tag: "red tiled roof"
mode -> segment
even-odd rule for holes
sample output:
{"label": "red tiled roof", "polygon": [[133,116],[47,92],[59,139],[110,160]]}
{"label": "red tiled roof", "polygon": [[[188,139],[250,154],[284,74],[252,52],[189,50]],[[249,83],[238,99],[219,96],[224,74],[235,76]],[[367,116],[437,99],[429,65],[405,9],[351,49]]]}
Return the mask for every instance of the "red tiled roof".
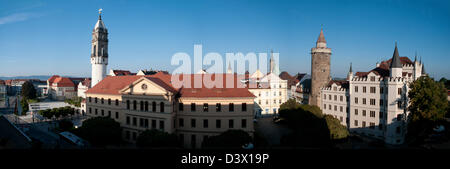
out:
{"label": "red tiled roof", "polygon": [[53,83],[56,83],[56,86],[59,87],[75,87],[75,85],[69,78],[63,77],[59,77],[55,79]]}
{"label": "red tiled roof", "polygon": [[122,76],[133,75],[133,73],[132,73],[128,70],[113,70],[113,73],[117,76]]}
{"label": "red tiled roof", "polygon": [[55,79],[61,77],[58,75],[55,75],[51,76],[48,80],[50,85],[51,84],[53,83]]}
{"label": "red tiled roof", "polygon": [[[165,89],[174,93],[179,93],[181,97],[254,97],[254,95],[248,91],[248,88],[241,84],[237,78],[238,74],[234,76],[235,82],[234,88],[226,88],[225,74],[223,74],[224,81],[223,82],[224,88],[207,88],[202,84],[201,88],[194,88],[194,76],[198,76],[203,77],[209,74],[188,74],[183,76],[191,76],[191,88],[182,87],[178,89],[174,88],[171,82],[172,75],[163,73],[164,72],[159,72],[153,75],[139,76],[111,76],[107,77],[101,81],[95,86],[87,91],[86,93],[111,94],[116,95],[121,93],[118,92],[134,82],[140,78],[145,77]],[[211,74],[211,79],[214,80],[216,76]],[[242,85],[243,88],[237,88],[236,85]]]}
{"label": "red tiled roof", "polygon": [[5,85],[5,81],[1,80],[0,81],[0,85]]}

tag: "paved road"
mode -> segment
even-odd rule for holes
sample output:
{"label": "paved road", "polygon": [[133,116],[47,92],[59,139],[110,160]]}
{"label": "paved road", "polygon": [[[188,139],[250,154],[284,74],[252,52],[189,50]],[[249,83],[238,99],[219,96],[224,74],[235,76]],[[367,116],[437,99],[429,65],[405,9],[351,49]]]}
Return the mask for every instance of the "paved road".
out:
{"label": "paved road", "polygon": [[258,121],[255,125],[255,131],[267,140],[269,146],[279,146],[280,144],[280,140],[283,135],[286,135],[293,131],[290,130],[290,129],[280,124],[277,124],[272,121],[272,117],[266,117],[257,119]]}

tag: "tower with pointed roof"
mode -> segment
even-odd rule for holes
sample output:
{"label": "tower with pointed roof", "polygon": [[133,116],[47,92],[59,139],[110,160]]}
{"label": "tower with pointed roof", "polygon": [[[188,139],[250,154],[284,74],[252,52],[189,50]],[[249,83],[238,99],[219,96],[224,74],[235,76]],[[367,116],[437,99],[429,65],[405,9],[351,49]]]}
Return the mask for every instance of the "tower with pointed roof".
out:
{"label": "tower with pointed roof", "polygon": [[402,77],[402,65],[399,54],[397,46],[397,43],[395,43],[395,47],[393,55],[390,66],[390,77]]}
{"label": "tower with pointed roof", "polygon": [[347,76],[347,80],[351,80],[353,77],[352,64],[351,62],[350,64],[350,68]]}
{"label": "tower with pointed roof", "polygon": [[280,73],[278,63],[277,65],[273,55],[273,50],[271,50],[270,66],[270,73],[272,73],[278,76]]}
{"label": "tower with pointed roof", "polygon": [[97,22],[93,30],[92,35],[92,41],[91,58],[92,72],[91,77],[92,75],[91,87],[95,86],[96,84],[106,77],[107,72],[106,72],[108,61],[108,32],[103,21],[101,17],[101,10],[99,10],[99,17]]}
{"label": "tower with pointed roof", "polygon": [[330,65],[331,49],[327,47],[327,43],[324,36],[323,29],[322,28],[315,47],[311,49],[311,90],[309,100],[309,104],[314,105],[321,107],[321,96],[320,92],[322,87],[323,87],[331,80],[330,71]]}

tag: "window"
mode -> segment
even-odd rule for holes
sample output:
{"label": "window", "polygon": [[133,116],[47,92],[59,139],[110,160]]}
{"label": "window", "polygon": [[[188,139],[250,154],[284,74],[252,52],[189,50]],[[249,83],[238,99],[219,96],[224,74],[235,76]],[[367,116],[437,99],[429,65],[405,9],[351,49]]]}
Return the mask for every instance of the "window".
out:
{"label": "window", "polygon": [[355,109],[355,115],[358,115],[358,109]]}
{"label": "window", "polygon": [[179,120],[179,127],[184,127],[184,120],[185,119],[181,118]]}
{"label": "window", "polygon": [[145,101],[144,111],[146,111],[146,113],[149,109],[149,105],[148,101]]}
{"label": "window", "polygon": [[280,90],[279,95],[280,96],[282,96],[282,92]]}
{"label": "window", "polygon": [[373,76],[371,76],[370,79],[370,81],[375,81],[375,77]]}
{"label": "window", "polygon": [[192,112],[196,111],[196,104],[195,103],[191,103],[191,110]]}
{"label": "window", "polygon": [[89,108],[89,114],[92,114],[92,108]]}
{"label": "window", "polygon": [[216,128],[221,128],[221,121],[222,120],[218,119],[216,121]]}
{"label": "window", "polygon": [[194,128],[196,127],[196,120],[195,119],[191,119],[191,127]]}
{"label": "window", "polygon": [[143,118],[139,118],[139,126],[142,127],[144,126],[144,119]]}
{"label": "window", "polygon": [[183,103],[179,103],[179,107],[178,105],[179,109],[179,111],[183,111],[184,107]]}
{"label": "window", "polygon": [[216,103],[216,112],[220,112],[221,110],[221,103]]}
{"label": "window", "polygon": [[340,112],[343,112],[343,108],[344,107],[340,106]]}
{"label": "window", "polygon": [[203,121],[203,126],[204,128],[208,128],[208,121],[209,120],[205,119]]}
{"label": "window", "polygon": [[354,123],[355,126],[358,126],[358,120],[355,120]]}
{"label": "window", "polygon": [[342,103],[343,99],[343,96],[340,96],[340,100]]}
{"label": "window", "polygon": [[156,120],[152,120],[152,129],[156,129]]}
{"label": "window", "polygon": [[355,93],[359,92],[358,91],[358,86],[355,86]]}
{"label": "window", "polygon": [[364,85],[363,89],[363,93],[366,93],[366,87]]}
{"label": "window", "polygon": [[247,107],[246,103],[242,103],[242,111],[247,111]]}
{"label": "window", "polygon": [[399,101],[397,103],[398,108],[401,109],[402,107],[402,103],[403,102]]}
{"label": "window", "polygon": [[160,102],[160,112],[164,112],[164,102]]}
{"label": "window", "polygon": [[326,94],[324,94],[324,100],[326,100]]}
{"label": "window", "polygon": [[375,123],[371,122],[369,125],[369,128],[374,129],[375,127]]}
{"label": "window", "polygon": [[101,116],[104,116],[104,110],[102,108],[101,112]]}
{"label": "window", "polygon": [[108,99],[108,105],[111,105],[111,99]]}
{"label": "window", "polygon": [[340,116],[340,122],[343,122],[343,118],[344,117]]}
{"label": "window", "polygon": [[370,111],[370,117],[375,117],[375,111]]}
{"label": "window", "polygon": [[127,109],[130,109],[130,101],[128,100],[126,101],[127,107]]}
{"label": "window", "polygon": [[334,101],[337,101],[337,95],[334,95]]}
{"label": "window", "polygon": [[327,107],[325,103],[324,105],[324,109],[326,110],[326,106]]}
{"label": "window", "polygon": [[133,100],[133,110],[136,110],[137,108],[137,101],[135,100]]}
{"label": "window", "polygon": [[94,98],[95,103],[97,103],[97,97]]}
{"label": "window", "polygon": [[365,116],[366,116],[366,110],[362,110],[362,115]]}
{"label": "window", "polygon": [[329,106],[329,110],[332,110],[332,108],[330,104]]}
{"label": "window", "polygon": [[358,99],[359,98],[355,97],[355,104],[358,104]]}
{"label": "window", "polygon": [[234,123],[233,119],[230,119],[229,122],[229,128],[234,128]]}
{"label": "window", "polygon": [[274,98],[273,103],[276,104],[276,100]]}
{"label": "window", "polygon": [[362,127],[366,127],[366,122],[364,121],[362,121]]}
{"label": "window", "polygon": [[89,102],[92,102],[92,98],[90,97],[88,97]]}
{"label": "window", "polygon": [[374,87],[370,87],[370,93],[376,93],[376,88]]}
{"label": "window", "polygon": [[145,119],[144,122],[144,127],[147,128],[149,127],[148,122],[149,122],[148,119]]}
{"label": "window", "polygon": [[115,105],[118,106],[119,104],[119,102],[117,98],[115,101]]}
{"label": "window", "polygon": [[247,127],[247,123],[246,119],[242,119],[241,122],[241,124],[242,128],[246,128]]}
{"label": "window", "polygon": [[232,112],[234,111],[234,103],[229,103],[229,111]]}
{"label": "window", "polygon": [[101,104],[104,104],[104,98],[101,98]]}
{"label": "window", "polygon": [[99,114],[98,113],[98,110],[96,108],[95,110],[95,115]]}
{"label": "window", "polygon": [[380,94],[383,94],[384,92],[384,87],[380,87]]}
{"label": "window", "polygon": [[140,101],[140,111],[144,111],[144,102],[142,101]]}
{"label": "window", "polygon": [[111,111],[108,111],[108,117],[111,117]]}
{"label": "window", "polygon": [[128,115],[126,118],[126,124],[129,125],[130,125],[130,117]]}
{"label": "window", "polygon": [[375,105],[376,101],[375,99],[370,99],[370,105]]}
{"label": "window", "polygon": [[119,117],[119,112],[115,112],[115,118],[118,119]]}
{"label": "window", "polygon": [[334,111],[337,111],[337,106],[335,105],[334,107]]}
{"label": "window", "polygon": [[329,100],[332,100],[331,95],[329,95]]}
{"label": "window", "polygon": [[203,106],[203,112],[208,112],[208,103],[204,103]]}
{"label": "window", "polygon": [[160,121],[159,125],[160,123],[159,128],[162,130],[164,130],[164,120],[160,120]]}
{"label": "window", "polygon": [[136,117],[133,117],[132,121],[133,119],[132,124],[134,126],[138,125],[137,124],[137,120]]}
{"label": "window", "polygon": [[193,134],[191,137],[191,148],[196,148],[196,136]]}
{"label": "window", "polygon": [[398,88],[398,95],[401,95],[402,91],[402,88]]}
{"label": "window", "polygon": [[366,102],[366,98],[363,98],[363,103],[365,106]]}

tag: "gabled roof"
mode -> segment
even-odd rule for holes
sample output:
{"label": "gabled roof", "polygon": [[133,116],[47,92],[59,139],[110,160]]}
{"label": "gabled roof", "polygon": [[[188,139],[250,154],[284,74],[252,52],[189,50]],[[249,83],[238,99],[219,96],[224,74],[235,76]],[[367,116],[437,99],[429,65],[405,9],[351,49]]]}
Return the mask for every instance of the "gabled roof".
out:
{"label": "gabled roof", "polygon": [[327,87],[331,87],[333,83],[334,84],[335,84],[342,87],[343,88],[348,89],[349,87],[349,82],[345,80],[331,80],[327,85]]}
{"label": "gabled roof", "polygon": [[133,75],[133,73],[132,73],[128,70],[112,70],[114,74],[114,75],[119,76],[124,76]]}
{"label": "gabled roof", "polygon": [[69,78],[65,77],[59,77],[55,79],[53,83],[54,85],[55,83],[57,87],[75,87],[75,85]]}
{"label": "gabled roof", "polygon": [[50,84],[54,82],[55,79],[61,77],[58,75],[55,75],[51,76],[48,80]]}
{"label": "gabled roof", "polygon": [[[191,87],[189,88],[184,87],[178,88],[174,87],[171,80],[172,76],[171,74],[167,74],[163,72],[159,72],[153,75],[137,76],[109,76],[105,78],[92,88],[89,89],[85,92],[88,94],[104,94],[119,95],[121,90],[132,84],[143,77],[153,82],[159,86],[173,93],[178,93],[180,97],[195,97],[199,98],[212,97],[254,97],[254,95],[248,91],[248,88],[239,81],[238,76],[244,76],[240,75],[234,74],[233,78],[235,83],[231,88],[227,88],[226,83],[227,74],[222,74],[223,79],[223,88],[208,88],[203,84],[198,88],[194,88],[194,80],[195,76],[206,78],[207,74],[188,74],[181,76],[190,76],[191,80]],[[211,79],[215,80],[216,76],[215,74],[211,74]],[[236,87],[238,86],[243,88]]]}

